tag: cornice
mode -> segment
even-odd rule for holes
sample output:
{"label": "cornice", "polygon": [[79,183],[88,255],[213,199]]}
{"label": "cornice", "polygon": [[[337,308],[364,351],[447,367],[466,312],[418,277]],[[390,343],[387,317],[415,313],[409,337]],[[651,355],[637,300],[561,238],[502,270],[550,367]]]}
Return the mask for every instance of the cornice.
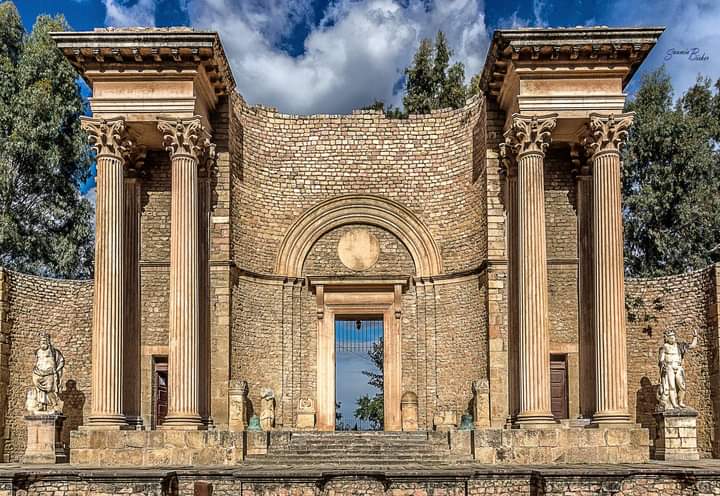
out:
{"label": "cornice", "polygon": [[603,26],[597,27],[557,28],[552,29],[534,28],[499,30],[495,31],[487,56],[481,79],[481,88],[486,93],[497,96],[502,86],[510,65],[526,61],[534,64],[545,63],[572,65],[621,64],[627,65],[629,70],[623,79],[623,87],[628,83],[637,69],[664,31],[665,27],[645,27],[613,28]]}
{"label": "cornice", "polygon": [[109,29],[81,32],[54,32],[50,34],[69,61],[85,77],[85,72],[94,70],[113,71],[164,69],[181,66],[202,66],[207,75],[217,96],[230,94],[235,89],[235,80],[218,34],[210,31],[195,31],[188,29],[137,28]]}

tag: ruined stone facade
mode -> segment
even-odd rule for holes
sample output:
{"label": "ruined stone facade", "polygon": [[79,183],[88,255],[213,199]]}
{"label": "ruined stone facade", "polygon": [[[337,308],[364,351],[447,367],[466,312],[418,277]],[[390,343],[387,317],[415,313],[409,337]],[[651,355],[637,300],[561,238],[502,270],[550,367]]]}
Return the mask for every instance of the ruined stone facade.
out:
{"label": "ruined stone facade", "polygon": [[[174,466],[235,465],[263,456],[292,457],[308,445],[333,443],[332,438],[301,438],[295,431],[333,431],[335,426],[334,319],[346,316],[381,315],[385,336],[385,428],[389,435],[378,446],[397,447],[401,439],[422,454],[427,442],[455,461],[503,464],[644,462],[650,456],[657,382],[657,351],[665,327],[699,331],[700,346],[686,366],[689,404],[698,410],[698,447],[702,457],[718,456],[720,268],[655,280],[623,280],[619,192],[620,148],[633,116],[623,113],[623,89],[661,32],[651,29],[502,30],[494,37],[483,78],[483,91],[462,108],[392,120],[373,110],[347,115],[294,116],[246,103],[237,91],[216,33],[164,30],[56,33],[58,45],[91,85],[93,117],[84,121],[98,160],[96,281],[53,281],[0,270],[0,408],[4,461],[18,462],[24,450],[23,403],[33,345],[39,332],[47,331],[65,355],[66,444],[76,465]],[[469,476],[456,480],[380,480],[275,482],[214,478],[214,494],[268,494],[290,490],[295,494],[533,494],[651,493],[660,485],[681,485],[673,476],[577,481],[527,473],[499,479]],[[202,494],[203,477],[147,473],[121,487],[135,493]],[[32,481],[15,472],[12,485],[28,494],[114,492],[114,483],[79,475],[70,482]],[[273,432],[244,432],[265,388],[274,391]],[[400,401],[407,392],[417,397],[417,432],[401,437]],[[484,411],[473,432],[455,431],[461,415]],[[692,487],[701,494],[717,494],[717,481],[709,476]],[[167,413],[159,410],[160,381],[167,380]],[[472,409],[473,383],[482,384],[477,395],[484,407]],[[560,396],[551,387],[557,370],[561,370]],[[451,432],[433,432],[438,416]]]}

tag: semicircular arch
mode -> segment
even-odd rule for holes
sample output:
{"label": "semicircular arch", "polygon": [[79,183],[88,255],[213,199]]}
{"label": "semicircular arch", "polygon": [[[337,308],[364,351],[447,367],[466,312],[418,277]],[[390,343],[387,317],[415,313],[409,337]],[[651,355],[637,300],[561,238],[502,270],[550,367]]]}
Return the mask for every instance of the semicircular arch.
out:
{"label": "semicircular arch", "polygon": [[441,274],[443,269],[440,252],[428,229],[413,212],[397,202],[375,195],[360,194],[337,197],[322,202],[314,206],[292,225],[286,234],[280,247],[275,268],[276,274],[298,277],[302,276],[302,270],[305,258],[316,241],[326,233],[335,228],[350,224],[362,224],[373,225],[384,229],[395,235],[407,248],[414,262],[418,276],[426,277]]}

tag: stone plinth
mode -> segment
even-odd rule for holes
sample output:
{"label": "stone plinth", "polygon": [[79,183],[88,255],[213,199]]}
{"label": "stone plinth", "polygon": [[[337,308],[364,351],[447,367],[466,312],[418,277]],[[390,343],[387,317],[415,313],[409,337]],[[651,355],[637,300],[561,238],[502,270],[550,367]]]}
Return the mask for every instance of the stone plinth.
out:
{"label": "stone plinth", "polygon": [[657,425],[655,443],[653,454],[653,459],[674,461],[683,460],[696,460],[700,459],[697,447],[697,427],[696,427],[698,412],[690,407],[680,409],[674,409],[656,413],[654,415]]}
{"label": "stone plinth", "polygon": [[264,455],[268,453],[269,439],[269,433],[265,431],[252,431],[248,430],[246,433],[246,451],[247,455]]}
{"label": "stone plinth", "polygon": [[643,463],[649,460],[649,437],[648,430],[635,424],[610,425],[596,428],[574,427],[558,424],[557,428],[481,429],[472,431],[472,445],[474,458],[478,463],[491,464],[523,465],[534,464],[594,464],[617,463]]}
{"label": "stone plinth", "polygon": [[61,439],[62,429],[63,423],[66,417],[64,415],[52,414],[50,415],[28,415],[24,417],[27,425],[27,444],[25,453],[22,459],[22,463],[31,464],[47,464],[64,463],[68,461]]}
{"label": "stone plinth", "polygon": [[185,430],[158,430],[154,431],[118,430],[80,430],[71,432],[70,443],[70,462],[76,465],[150,467],[187,465],[233,465],[244,459],[244,441],[243,432]]}

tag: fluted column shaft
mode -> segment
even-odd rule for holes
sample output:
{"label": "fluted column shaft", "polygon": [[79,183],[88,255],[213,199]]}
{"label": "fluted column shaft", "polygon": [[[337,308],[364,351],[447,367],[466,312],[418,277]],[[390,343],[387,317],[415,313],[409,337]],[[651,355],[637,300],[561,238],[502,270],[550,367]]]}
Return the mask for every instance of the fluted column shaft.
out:
{"label": "fluted column shaft", "polygon": [[541,424],[553,422],[550,389],[549,332],[544,191],[544,153],[549,143],[550,133],[555,126],[556,115],[528,117],[516,114],[513,118],[513,127],[506,134],[506,143],[517,152],[517,221],[518,245],[517,249],[518,339],[517,347],[518,367],[518,413],[515,420],[520,424]]}
{"label": "fluted column shaft", "polygon": [[517,168],[512,160],[508,160],[506,167],[507,188],[506,193],[506,204],[507,226],[506,230],[508,261],[508,283],[507,287],[508,309],[508,408],[510,419],[515,419],[519,411],[519,399],[518,389],[519,385],[518,374],[519,359],[518,346],[518,315],[517,310],[519,273],[518,268],[518,224],[517,191],[518,187]]}
{"label": "fluted column shaft", "polygon": [[124,122],[120,120],[108,121],[85,118],[82,123],[90,138],[90,142],[96,153],[96,231],[92,347],[92,401],[88,424],[92,426],[118,427],[126,425],[123,409],[123,383],[124,275],[124,166],[129,144],[126,138]]}
{"label": "fluted column shaft", "polygon": [[169,373],[168,414],[165,423],[184,423],[199,424],[201,420],[199,413],[199,321],[198,232],[197,212],[198,196],[197,159],[191,156],[175,154],[172,161],[171,236],[170,294],[171,298],[170,311],[169,346],[170,351],[168,367]]}
{"label": "fluted column shaft", "polygon": [[593,181],[592,202],[594,267],[594,309],[596,372],[596,411],[592,422],[629,422],[627,377],[626,332],[624,300],[623,231],[621,205],[620,146],[626,137],[628,128],[632,121],[632,114],[603,116],[591,114],[590,127],[593,133],[586,143],[592,154]]}
{"label": "fluted column shaft", "polygon": [[518,251],[519,287],[518,307],[519,311],[519,405],[518,422],[552,421],[550,384],[548,301],[543,165],[543,154],[534,152],[521,155],[518,159],[518,211],[519,245]]}
{"label": "fluted column shaft", "polygon": [[580,412],[584,418],[590,419],[595,414],[595,333],[593,308],[594,304],[594,286],[593,282],[594,262],[592,254],[592,226],[593,222],[592,209],[592,177],[588,167],[579,167],[577,179],[578,255],[579,266],[578,275],[579,313],[579,358],[581,366],[579,370],[580,394]]}
{"label": "fluted column shaft", "polygon": [[200,285],[199,276],[198,175],[199,162],[208,137],[197,119],[159,122],[159,129],[163,132],[166,148],[171,154],[171,226],[169,336],[168,379],[168,414],[163,424],[163,428],[197,428],[201,426],[199,386],[200,381],[199,322],[199,301]]}
{"label": "fluted column shaft", "polygon": [[604,152],[594,157],[593,192],[594,263],[595,319],[597,323],[596,344],[596,366],[597,388],[595,421],[628,421],[626,338],[624,301],[623,232],[621,212],[620,157],[616,152]]}

